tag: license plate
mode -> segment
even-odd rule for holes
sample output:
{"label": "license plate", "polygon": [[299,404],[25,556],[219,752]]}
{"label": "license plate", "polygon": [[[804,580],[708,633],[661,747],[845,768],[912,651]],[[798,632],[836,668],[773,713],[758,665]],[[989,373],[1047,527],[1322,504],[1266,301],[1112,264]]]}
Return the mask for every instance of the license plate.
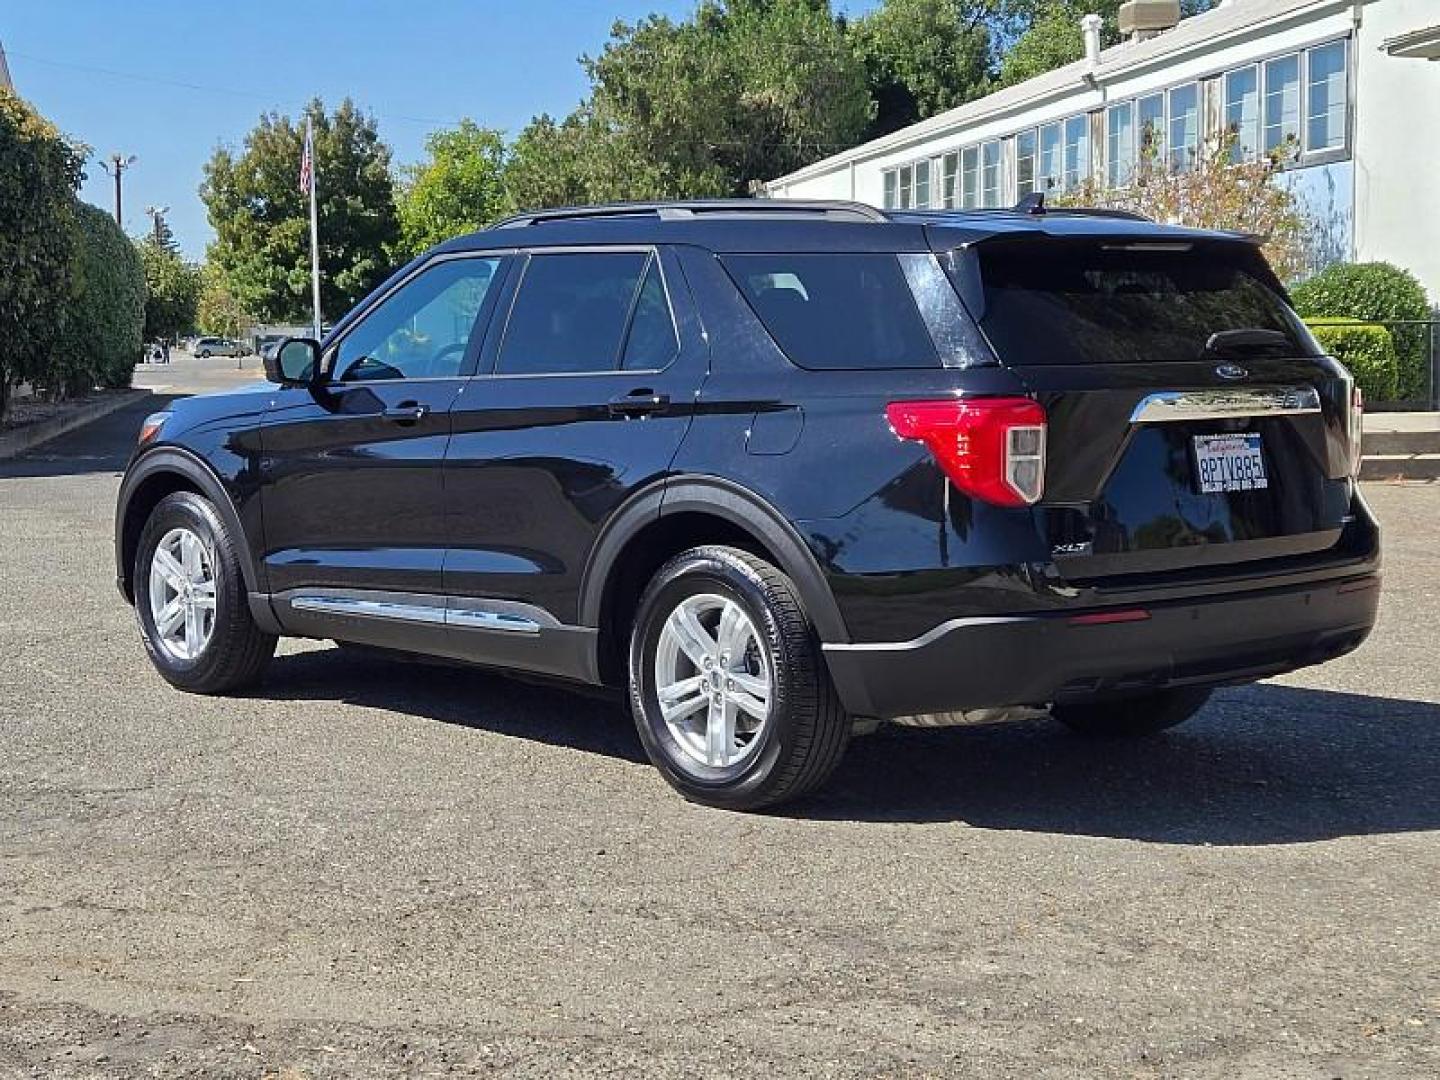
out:
{"label": "license plate", "polygon": [[1194,436],[1197,482],[1202,493],[1217,493],[1266,489],[1268,485],[1259,432],[1238,434]]}

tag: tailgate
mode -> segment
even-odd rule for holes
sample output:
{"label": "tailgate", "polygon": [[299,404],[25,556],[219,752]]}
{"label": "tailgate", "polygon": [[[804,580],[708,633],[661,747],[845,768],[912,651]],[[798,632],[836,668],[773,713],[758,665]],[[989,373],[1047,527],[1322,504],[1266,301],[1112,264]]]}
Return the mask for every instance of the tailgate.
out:
{"label": "tailgate", "polygon": [[965,294],[995,352],[1046,408],[1048,420],[1046,482],[1041,514],[1057,567],[1070,580],[1161,573],[1321,552],[1336,545],[1350,510],[1349,377],[1339,365],[1321,354],[1253,244],[1226,238],[1139,240],[1127,237],[1009,238],[977,244],[961,267],[975,276]]}

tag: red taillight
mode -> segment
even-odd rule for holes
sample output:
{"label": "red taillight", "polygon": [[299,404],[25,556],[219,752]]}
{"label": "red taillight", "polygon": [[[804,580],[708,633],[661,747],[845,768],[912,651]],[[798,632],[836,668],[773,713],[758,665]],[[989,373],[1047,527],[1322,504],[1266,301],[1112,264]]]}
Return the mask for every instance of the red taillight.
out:
{"label": "red taillight", "polygon": [[1116,611],[1098,612],[1070,617],[1068,621],[1072,625],[1084,626],[1113,624],[1130,622],[1145,621],[1151,617],[1147,609],[1124,609]]}
{"label": "red taillight", "polygon": [[886,416],[898,436],[923,442],[954,485],[964,493],[997,505],[1015,507],[1031,505],[1039,500],[1043,492],[1046,439],[1046,417],[1043,407],[1031,399],[1005,397],[893,402],[886,407]]}

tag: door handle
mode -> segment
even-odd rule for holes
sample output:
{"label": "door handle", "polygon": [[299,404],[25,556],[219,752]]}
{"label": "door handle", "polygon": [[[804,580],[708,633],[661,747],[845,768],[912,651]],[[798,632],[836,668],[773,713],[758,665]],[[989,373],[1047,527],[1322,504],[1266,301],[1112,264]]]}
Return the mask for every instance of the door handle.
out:
{"label": "door handle", "polygon": [[402,423],[413,423],[423,418],[429,412],[427,404],[415,401],[406,401],[397,405],[386,407],[381,414],[384,418]]}
{"label": "door handle", "polygon": [[634,418],[662,412],[669,407],[670,399],[668,395],[647,389],[639,389],[609,400],[607,408],[612,415]]}

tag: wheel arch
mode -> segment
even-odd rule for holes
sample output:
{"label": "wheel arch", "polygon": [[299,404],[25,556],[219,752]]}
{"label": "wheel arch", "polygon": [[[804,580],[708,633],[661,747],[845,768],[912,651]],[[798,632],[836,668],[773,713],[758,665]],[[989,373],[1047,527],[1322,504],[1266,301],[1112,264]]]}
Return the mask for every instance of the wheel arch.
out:
{"label": "wheel arch", "polygon": [[138,458],[126,473],[117,502],[115,529],[115,550],[118,587],[127,601],[133,603],[134,596],[133,567],[140,536],[151,513],[163,498],[177,491],[190,491],[209,500],[237,538],[242,572],[247,593],[262,592],[246,534],[232,499],[217,475],[200,457],[178,447],[159,447]]}
{"label": "wheel arch", "polygon": [[579,615],[581,626],[598,628],[597,680],[613,684],[623,680],[628,625],[646,583],[666,560],[693,546],[720,543],[739,547],[773,563],[793,581],[822,642],[848,642],[848,632],[828,584],[812,552],[782,514],[755,492],[721,478],[688,476],[659,481],[637,494],[612,518],[596,544],[582,580]]}

